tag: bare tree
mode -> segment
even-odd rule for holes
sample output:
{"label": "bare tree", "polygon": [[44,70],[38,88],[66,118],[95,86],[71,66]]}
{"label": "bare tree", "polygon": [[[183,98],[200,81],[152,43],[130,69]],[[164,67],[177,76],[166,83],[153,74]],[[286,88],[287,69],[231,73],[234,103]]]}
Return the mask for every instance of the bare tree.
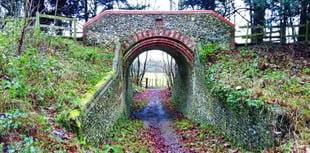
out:
{"label": "bare tree", "polygon": [[173,79],[175,76],[175,69],[176,65],[174,59],[168,54],[164,52],[162,53],[163,61],[162,59],[163,66],[163,70],[166,74],[167,78],[167,84],[168,88],[172,87],[173,85]]}
{"label": "bare tree", "polygon": [[18,43],[18,51],[17,49],[19,56],[22,52],[22,48],[25,36],[26,30],[28,26],[29,16],[31,13],[32,0],[31,1],[27,0],[25,0],[24,5],[24,12],[23,25],[21,33],[21,36]]}
{"label": "bare tree", "polygon": [[130,73],[132,78],[133,78],[133,82],[138,86],[142,86],[142,82],[146,71],[148,59],[148,52],[146,52],[145,57],[144,63],[141,64],[140,56],[137,57],[132,64],[131,67]]}

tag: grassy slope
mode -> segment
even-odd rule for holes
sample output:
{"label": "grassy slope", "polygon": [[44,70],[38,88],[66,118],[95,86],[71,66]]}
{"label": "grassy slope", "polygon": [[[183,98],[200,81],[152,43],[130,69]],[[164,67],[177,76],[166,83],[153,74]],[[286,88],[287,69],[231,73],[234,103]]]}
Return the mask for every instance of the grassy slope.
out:
{"label": "grassy slope", "polygon": [[[295,58],[287,53],[262,46],[250,48],[241,48],[238,50],[224,51],[217,54],[207,49],[204,52],[209,55],[206,63],[207,67],[206,73],[207,83],[212,89],[214,93],[232,107],[247,107],[266,108],[272,111],[280,111],[290,118],[291,123],[288,127],[295,129],[292,133],[287,134],[279,143],[279,149],[283,151],[301,150],[305,151],[306,146],[310,138],[309,133],[309,128],[306,127],[310,119],[310,74],[310,67],[309,59],[305,58]],[[267,49],[272,50],[272,52],[267,51]]]}
{"label": "grassy slope", "polygon": [[51,37],[43,34],[27,32],[23,47],[23,51],[21,55],[17,54],[17,44],[20,34],[18,26],[8,26],[8,29],[1,30],[0,35],[0,135],[0,150],[30,152],[63,151],[67,150],[78,151],[88,150],[86,146],[81,146],[76,137],[71,133],[58,126],[55,120],[56,115],[67,109],[72,108],[76,105],[74,101],[88,91],[108,73],[111,69],[113,54],[112,50],[85,46],[71,40],[67,40],[56,37]]}

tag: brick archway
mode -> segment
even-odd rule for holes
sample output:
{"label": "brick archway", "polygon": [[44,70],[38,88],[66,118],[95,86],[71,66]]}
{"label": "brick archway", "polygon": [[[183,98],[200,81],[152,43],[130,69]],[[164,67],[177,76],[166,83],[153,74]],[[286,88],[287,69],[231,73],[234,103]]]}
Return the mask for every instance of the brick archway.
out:
{"label": "brick archway", "polygon": [[175,31],[168,30],[162,29],[157,30],[149,30],[142,32],[137,33],[133,35],[122,44],[123,55],[124,59],[124,70],[126,71],[127,68],[138,55],[143,51],[155,49],[164,51],[168,53],[173,56],[177,60],[186,60],[182,62],[188,63],[188,65],[191,69],[193,66],[194,50],[196,43],[188,37],[179,32]]}
{"label": "brick archway", "polygon": [[123,50],[127,50],[129,48],[133,45],[140,41],[151,38],[157,37],[161,37],[170,38],[183,43],[186,46],[192,50],[193,50],[196,44],[194,41],[187,36],[184,35],[180,32],[172,30],[160,29],[152,29],[154,30],[149,30],[141,32],[136,33],[130,37],[122,44]]}

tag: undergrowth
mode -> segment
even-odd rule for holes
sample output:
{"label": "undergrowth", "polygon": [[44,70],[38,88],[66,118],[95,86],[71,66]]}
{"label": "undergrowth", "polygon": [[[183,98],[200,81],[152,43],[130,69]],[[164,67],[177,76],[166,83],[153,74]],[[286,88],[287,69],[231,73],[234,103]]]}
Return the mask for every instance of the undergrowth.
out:
{"label": "undergrowth", "polygon": [[1,30],[0,35],[0,136],[0,150],[11,152],[45,152],[54,151],[65,152],[69,150],[76,151],[83,150],[73,134],[61,129],[55,122],[55,116],[63,111],[74,107],[74,100],[93,88],[94,85],[111,71],[111,67],[113,55],[113,51],[106,49],[94,47],[89,47],[69,39],[64,39],[57,36],[52,36],[29,29],[24,40],[21,54],[17,53],[18,43],[21,33],[21,23],[17,22],[8,22],[6,28]]}
{"label": "undergrowth", "polygon": [[103,152],[153,152],[153,148],[147,133],[147,129],[144,124],[142,120],[133,119],[129,119],[125,118],[126,119],[120,119],[113,128],[113,130],[108,133],[106,138],[102,145],[96,146],[101,149],[102,149]]}
{"label": "undergrowth", "polygon": [[[274,135],[283,135],[278,141],[278,148],[284,152],[289,152],[293,150],[305,151],[310,138],[309,131],[310,113],[310,104],[309,106],[310,92],[309,59],[305,57],[296,58],[284,51],[270,49],[266,50],[266,47],[255,47],[253,48],[241,48],[237,50],[233,50],[223,51],[204,58],[210,59],[205,62],[206,66],[206,81],[207,85],[218,98],[231,108],[237,110],[242,110],[246,108],[259,109],[266,109],[275,114],[279,114],[288,118],[286,129],[280,129],[274,125]],[[285,135],[284,131],[290,131]]]}

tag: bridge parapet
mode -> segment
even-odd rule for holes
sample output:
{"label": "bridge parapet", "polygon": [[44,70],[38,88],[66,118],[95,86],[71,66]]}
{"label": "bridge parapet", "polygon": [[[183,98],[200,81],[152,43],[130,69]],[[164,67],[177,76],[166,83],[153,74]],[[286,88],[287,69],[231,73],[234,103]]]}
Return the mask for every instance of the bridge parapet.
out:
{"label": "bridge parapet", "polygon": [[[192,43],[188,45],[194,45],[200,42],[201,44],[210,43],[216,43],[224,47],[230,47],[234,42],[234,25],[213,11],[206,10],[204,11],[105,11],[89,21],[83,26],[84,38],[90,41],[96,42],[104,46],[112,45],[114,40],[118,38],[125,48],[132,43],[134,43],[149,33],[149,36],[159,36],[162,34],[171,37],[178,38],[185,41],[190,39]],[[195,46],[188,46],[192,48]]]}

